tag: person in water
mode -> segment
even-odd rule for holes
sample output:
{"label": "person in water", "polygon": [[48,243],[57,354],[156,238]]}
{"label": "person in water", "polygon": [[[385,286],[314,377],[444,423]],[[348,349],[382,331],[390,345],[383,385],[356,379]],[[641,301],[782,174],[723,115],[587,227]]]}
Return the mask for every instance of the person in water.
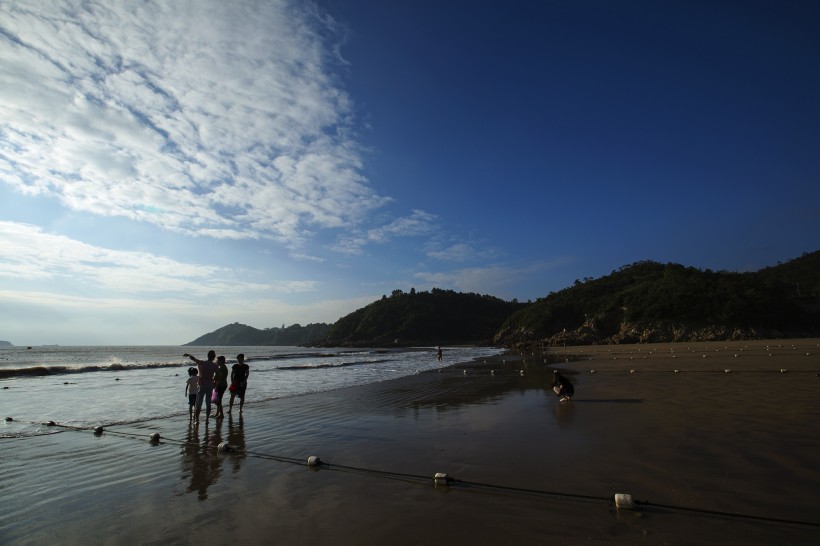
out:
{"label": "person in water", "polygon": [[551,384],[553,390],[559,398],[560,401],[569,401],[574,394],[574,387],[572,383],[557,370],[554,370],[553,378]]}

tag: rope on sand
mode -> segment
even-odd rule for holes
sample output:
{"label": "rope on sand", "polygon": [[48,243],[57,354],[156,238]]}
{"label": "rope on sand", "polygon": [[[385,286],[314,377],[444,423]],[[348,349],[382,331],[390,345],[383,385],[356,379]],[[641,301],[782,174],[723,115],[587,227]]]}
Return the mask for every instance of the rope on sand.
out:
{"label": "rope on sand", "polygon": [[[471,488],[484,489],[549,497],[554,499],[613,504],[619,508],[618,497],[629,497],[630,505],[642,507],[663,509],[709,517],[737,519],[777,524],[785,524],[820,528],[820,522],[816,522],[698,508],[652,502],[647,500],[632,500],[630,495],[619,494],[606,496],[571,493],[464,480],[451,477],[443,473],[437,473],[433,478],[434,485],[448,487],[452,484],[463,487],[466,492]],[[354,473],[424,485],[431,482],[430,476],[323,462],[317,455],[303,459],[242,449],[223,443],[216,446],[206,445],[220,453],[240,454],[257,458],[308,467],[313,470],[323,469],[342,472]],[[159,433],[153,433],[147,438],[140,438],[155,445],[162,443],[200,446],[200,442],[195,442],[163,437],[161,443]],[[136,434],[106,430],[105,433],[132,439],[140,439]],[[62,425],[55,425],[70,431],[87,431],[87,429]],[[101,426],[94,429],[94,435],[101,435]]]}

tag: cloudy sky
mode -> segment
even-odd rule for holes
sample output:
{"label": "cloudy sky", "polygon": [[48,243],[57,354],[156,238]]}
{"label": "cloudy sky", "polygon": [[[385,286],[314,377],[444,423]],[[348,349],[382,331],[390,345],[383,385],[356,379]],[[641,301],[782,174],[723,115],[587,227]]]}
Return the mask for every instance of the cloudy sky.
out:
{"label": "cloudy sky", "polygon": [[234,0],[78,1],[0,0],[0,339],[17,344],[181,344],[233,321],[264,327],[333,321],[395,290],[452,289],[526,301],[639,260],[656,260],[718,270],[749,271],[820,249],[820,6],[815,2],[522,0],[518,1]]}

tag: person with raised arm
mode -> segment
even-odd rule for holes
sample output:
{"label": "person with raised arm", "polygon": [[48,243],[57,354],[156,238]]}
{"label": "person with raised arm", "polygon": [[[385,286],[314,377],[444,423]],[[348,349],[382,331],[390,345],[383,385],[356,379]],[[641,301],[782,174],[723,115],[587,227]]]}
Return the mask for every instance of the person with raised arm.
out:
{"label": "person with raised arm", "polygon": [[211,398],[214,386],[214,375],[218,370],[218,366],[214,361],[216,354],[214,350],[209,350],[206,361],[201,360],[187,353],[182,355],[189,358],[196,363],[199,377],[199,389],[197,394],[194,423],[198,423],[203,399],[206,403],[206,425],[211,413]]}

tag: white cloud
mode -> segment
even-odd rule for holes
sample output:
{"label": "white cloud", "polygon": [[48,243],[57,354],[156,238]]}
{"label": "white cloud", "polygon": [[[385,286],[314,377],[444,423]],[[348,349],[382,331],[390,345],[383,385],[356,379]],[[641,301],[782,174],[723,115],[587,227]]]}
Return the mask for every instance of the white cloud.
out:
{"label": "white cloud", "polygon": [[504,295],[518,293],[518,285],[526,279],[564,266],[572,262],[573,258],[565,257],[560,257],[550,261],[541,261],[517,267],[498,265],[484,267],[464,268],[441,272],[419,272],[415,274],[416,278],[421,280],[431,287],[448,288],[460,291],[494,295],[500,297],[513,297]]}
{"label": "white cloud", "polygon": [[439,217],[421,210],[413,210],[410,216],[396,219],[383,226],[341,237],[331,248],[338,252],[355,255],[362,254],[364,247],[369,244],[385,244],[398,237],[412,237],[431,234],[436,226]]}
{"label": "white cloud", "polygon": [[159,305],[166,294],[175,293],[175,298],[188,300],[213,297],[258,296],[273,293],[286,294],[315,291],[318,283],[308,280],[292,280],[255,283],[245,281],[234,271],[227,268],[195,263],[187,263],[145,252],[120,251],[90,245],[65,236],[47,233],[32,225],[12,222],[0,221],[0,277],[19,282],[36,281],[39,287],[47,281],[89,286],[100,292],[100,299],[115,294],[128,295],[123,297],[133,298],[143,293]]}
{"label": "white cloud", "polygon": [[[318,229],[350,228],[361,222],[368,213],[390,201],[376,194],[362,174],[362,151],[356,142],[351,101],[332,75],[339,62],[327,37],[335,32],[334,22],[312,7],[286,0],[245,1],[187,0],[133,2],[124,1],[6,4],[0,27],[0,172],[0,179],[22,192],[53,195],[72,209],[148,222],[173,231],[217,238],[272,238],[295,248]],[[367,236],[376,241],[390,234],[376,231]]]}

